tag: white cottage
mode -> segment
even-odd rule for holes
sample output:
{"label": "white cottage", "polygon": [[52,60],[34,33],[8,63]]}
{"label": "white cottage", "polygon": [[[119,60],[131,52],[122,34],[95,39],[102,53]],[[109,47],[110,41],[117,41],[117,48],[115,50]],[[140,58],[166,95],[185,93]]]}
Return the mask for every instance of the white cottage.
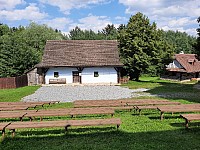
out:
{"label": "white cottage", "polygon": [[41,63],[37,65],[39,76],[40,74],[40,83],[47,84],[69,84],[73,83],[86,84],[117,84],[119,81],[120,73],[120,69],[124,65],[120,62],[118,50],[118,45],[117,41],[113,40],[60,40],[62,41],[54,40],[49,40],[46,44],[43,57]]}

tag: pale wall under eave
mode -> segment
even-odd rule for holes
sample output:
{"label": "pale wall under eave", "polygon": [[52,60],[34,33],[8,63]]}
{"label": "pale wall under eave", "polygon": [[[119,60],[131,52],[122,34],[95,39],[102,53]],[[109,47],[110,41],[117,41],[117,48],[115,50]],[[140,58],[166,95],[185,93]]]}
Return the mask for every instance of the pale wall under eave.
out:
{"label": "pale wall under eave", "polygon": [[[89,68],[84,68],[81,73],[80,75],[81,75],[82,84],[86,84],[101,83],[118,83],[117,71],[113,68],[115,67],[93,67]],[[62,67],[59,67],[55,68],[51,68],[46,72],[45,79],[45,84],[49,84],[49,79],[53,79],[66,78],[66,83],[73,83],[73,80],[72,71],[77,71],[77,68]],[[59,72],[59,77],[57,78],[54,77],[54,72]],[[94,77],[94,72],[98,72],[99,73],[99,77]]]}

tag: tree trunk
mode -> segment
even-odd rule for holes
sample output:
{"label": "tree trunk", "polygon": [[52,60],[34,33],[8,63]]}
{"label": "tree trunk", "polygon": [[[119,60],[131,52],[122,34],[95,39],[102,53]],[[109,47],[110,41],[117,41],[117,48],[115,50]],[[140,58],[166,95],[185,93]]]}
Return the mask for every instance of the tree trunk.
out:
{"label": "tree trunk", "polygon": [[130,75],[130,80],[132,80],[139,81],[140,71],[141,70],[135,69],[134,68],[134,72],[131,72]]}

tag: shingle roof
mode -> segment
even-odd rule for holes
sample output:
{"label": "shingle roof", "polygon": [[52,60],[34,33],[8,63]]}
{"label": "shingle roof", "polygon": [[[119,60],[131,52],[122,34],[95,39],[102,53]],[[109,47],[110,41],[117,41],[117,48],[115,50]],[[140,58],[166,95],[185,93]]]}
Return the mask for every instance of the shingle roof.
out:
{"label": "shingle roof", "polygon": [[[189,73],[200,72],[200,61],[197,60],[199,59],[197,59],[195,54],[176,54],[175,57],[175,59],[184,67],[179,71],[183,72],[184,72],[185,69],[185,72]],[[174,71],[173,68],[168,68],[169,71]],[[178,71],[180,70],[176,70]]]}
{"label": "shingle roof", "polygon": [[48,40],[46,44],[43,57],[41,63],[36,66],[39,67],[49,67],[58,66],[79,67],[100,66],[122,66],[124,65],[120,62],[118,50],[118,45],[117,41],[113,40],[59,40],[61,41],[55,40]]}

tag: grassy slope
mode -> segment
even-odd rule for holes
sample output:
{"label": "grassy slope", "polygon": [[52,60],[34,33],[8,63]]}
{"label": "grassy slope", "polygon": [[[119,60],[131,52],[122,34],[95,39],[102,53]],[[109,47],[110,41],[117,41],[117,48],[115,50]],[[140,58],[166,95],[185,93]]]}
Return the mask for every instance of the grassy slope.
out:
{"label": "grassy slope", "polygon": [[[200,137],[199,122],[190,123],[190,130],[186,131],[184,128],[184,119],[179,118],[179,114],[166,114],[163,121],[159,121],[159,112],[155,110],[147,110],[142,112],[141,116],[134,112],[118,111],[114,117],[120,117],[123,122],[118,131],[117,131],[115,127],[95,127],[75,128],[71,128],[68,133],[64,134],[64,129],[59,128],[45,129],[29,129],[17,131],[16,137],[12,140],[9,133],[7,138],[0,144],[0,149],[8,150],[12,149],[21,150],[36,150],[40,149],[44,150],[55,149],[66,149],[75,150],[79,149],[96,150],[100,150],[104,149],[109,150],[120,150],[124,149],[145,150],[180,149],[189,150],[200,149]],[[184,84],[167,82],[163,84],[163,81],[153,78],[142,78],[144,82],[130,82],[124,86],[132,88],[138,87],[149,88],[151,93],[161,93],[159,92],[174,93],[180,92],[185,93],[191,93],[190,98],[185,98],[179,97],[169,99],[171,100],[181,100],[185,102],[200,102],[196,96],[200,91],[193,88],[193,84]],[[63,107],[72,107],[71,103],[67,103],[65,104],[58,104],[50,107],[52,108]],[[68,117],[56,117],[52,118],[45,118],[45,120],[60,119],[72,119]],[[92,118],[88,116],[78,117],[75,119],[81,119]],[[106,118],[111,116],[95,116],[95,118]]]}
{"label": "grassy slope", "polygon": [[35,92],[39,87],[40,86],[27,86],[25,87],[14,89],[1,89],[0,92],[0,102],[8,101],[10,102],[14,102],[22,100],[20,99]]}

